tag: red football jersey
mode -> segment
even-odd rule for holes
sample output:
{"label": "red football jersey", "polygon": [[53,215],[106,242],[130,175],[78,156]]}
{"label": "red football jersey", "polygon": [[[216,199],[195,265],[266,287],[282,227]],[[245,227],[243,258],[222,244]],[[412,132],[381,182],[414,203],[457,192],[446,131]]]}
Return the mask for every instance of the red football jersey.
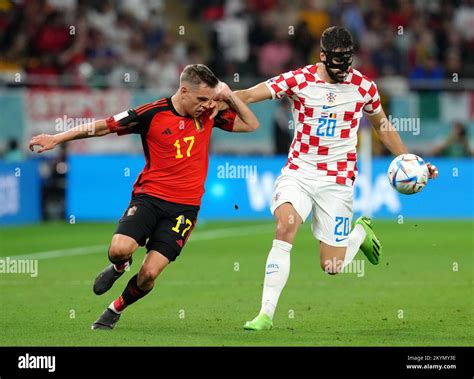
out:
{"label": "red football jersey", "polygon": [[208,165],[208,149],[213,128],[217,127],[227,131],[232,131],[236,113],[231,110],[220,112],[213,120],[209,119],[209,113],[203,113],[199,118],[195,118],[179,115],[175,109],[170,98],[163,98],[152,103],[146,104],[110,117],[106,121],[108,129],[120,135],[134,133],[140,133],[146,161],[146,165],[134,183],[133,195],[146,194],[171,202],[190,205],[200,205],[204,190],[204,183],[207,175]]}

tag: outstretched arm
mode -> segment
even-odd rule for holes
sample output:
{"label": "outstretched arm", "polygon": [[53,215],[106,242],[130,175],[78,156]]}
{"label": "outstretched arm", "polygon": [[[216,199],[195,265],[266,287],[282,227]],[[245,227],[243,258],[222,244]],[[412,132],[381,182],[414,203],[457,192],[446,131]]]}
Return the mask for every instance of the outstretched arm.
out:
{"label": "outstretched arm", "polygon": [[259,123],[257,118],[254,114],[249,108],[235,93],[231,91],[227,84],[221,82],[221,87],[219,92],[214,99],[215,101],[222,102],[226,103],[228,107],[234,111],[237,115],[234,121],[233,128],[232,132],[251,132],[255,130],[259,127]]}
{"label": "outstretched arm", "polygon": [[36,152],[41,153],[45,151],[53,149],[57,145],[73,140],[94,137],[103,136],[109,134],[110,132],[105,120],[99,120],[92,123],[81,125],[64,132],[53,135],[42,134],[32,137],[29,143],[29,149],[34,152],[34,146],[40,146],[40,149]]}
{"label": "outstretched arm", "polygon": [[[402,141],[399,134],[387,118],[385,113],[383,109],[379,113],[372,115],[367,115],[369,121],[374,128],[378,134],[381,141],[384,145],[390,152],[396,156],[408,153],[408,151],[406,147]],[[438,171],[435,165],[431,165],[428,161],[427,165],[429,172],[429,178],[434,179],[438,177]]]}
{"label": "outstretched arm", "polygon": [[[246,104],[253,103],[265,100],[269,100],[272,99],[272,95],[270,91],[265,83],[261,83],[257,85],[248,89],[235,91],[233,92],[242,102]],[[229,104],[224,101],[219,101],[213,111],[210,117],[212,120],[217,114],[219,112],[230,108]]]}
{"label": "outstretched arm", "polygon": [[269,100],[272,99],[272,95],[270,91],[265,83],[260,83],[255,86],[248,89],[243,90],[235,91],[235,94],[246,104],[258,102],[265,100]]}

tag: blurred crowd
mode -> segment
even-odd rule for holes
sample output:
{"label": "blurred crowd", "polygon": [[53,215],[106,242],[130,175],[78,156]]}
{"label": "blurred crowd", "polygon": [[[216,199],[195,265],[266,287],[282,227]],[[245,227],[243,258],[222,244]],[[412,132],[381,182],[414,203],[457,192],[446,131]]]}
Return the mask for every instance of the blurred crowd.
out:
{"label": "blurred crowd", "polygon": [[237,71],[243,71],[266,77],[319,60],[319,40],[323,30],[332,25],[342,25],[350,30],[354,38],[357,52],[355,66],[362,69],[366,75],[374,79],[380,76],[397,75],[414,79],[451,79],[454,72],[461,77],[474,77],[474,1],[459,1],[453,0],[437,1],[391,0],[351,1],[323,1],[319,0],[297,1],[258,0],[242,2],[206,0],[192,8],[193,15],[202,19],[204,24],[209,25],[208,31],[215,50],[220,52],[212,63],[219,68],[219,72],[230,74]]}
{"label": "blurred crowd", "polygon": [[[205,63],[223,80],[227,81],[234,89],[251,85],[285,71],[319,61],[319,40],[323,30],[332,25],[342,25],[353,33],[356,53],[354,66],[373,79],[394,77],[396,82],[424,83],[439,83],[439,89],[444,88],[444,82],[474,77],[474,0],[180,0],[0,0],[0,87],[32,87],[107,88],[160,89],[160,96],[170,94],[178,87],[180,71],[189,63]],[[56,156],[41,156],[43,219],[62,219],[65,211],[67,148],[62,144]],[[467,123],[454,123],[441,139],[422,152],[428,154],[453,157],[472,156]],[[281,101],[273,118],[274,153],[287,154],[294,132],[289,127],[291,109],[288,101]],[[2,138],[0,142],[0,160],[9,163],[30,159],[25,142],[17,137]],[[374,153],[380,155],[388,152],[374,148]],[[375,140],[374,146],[384,147]]]}
{"label": "blurred crowd", "polygon": [[23,74],[28,78],[13,84],[25,85],[113,87],[130,84],[136,86],[165,87],[176,84],[180,68],[186,64],[194,48],[183,41],[176,40],[176,35],[167,30],[164,13],[164,2],[160,0],[24,0],[16,1],[0,0],[0,72],[13,72]]}
{"label": "blurred crowd", "polygon": [[[453,79],[453,74],[474,79],[474,0],[359,0],[326,1],[322,0],[182,0],[0,0],[0,75],[8,85],[57,85],[107,87],[125,86],[161,88],[166,91],[174,88],[178,82],[180,70],[188,63],[205,62],[221,77],[233,78],[236,73],[243,76],[265,78],[318,60],[320,35],[326,27],[336,24],[346,26],[353,34],[357,50],[355,66],[374,79],[383,76],[400,76],[417,80]],[[11,74],[20,72],[20,80]]]}

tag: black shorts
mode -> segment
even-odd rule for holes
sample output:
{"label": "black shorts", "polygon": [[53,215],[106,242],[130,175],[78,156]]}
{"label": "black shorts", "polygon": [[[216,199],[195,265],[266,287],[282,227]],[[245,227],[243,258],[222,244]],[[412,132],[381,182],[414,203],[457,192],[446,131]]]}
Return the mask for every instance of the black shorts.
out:
{"label": "black shorts", "polygon": [[165,256],[171,261],[174,261],[180,253],[191,233],[196,223],[200,206],[187,205],[169,202],[156,197],[144,194],[139,195],[133,196],[128,207],[119,221],[117,228],[115,233],[124,234],[134,239],[141,247],[146,245],[147,251],[154,250],[159,252]]}

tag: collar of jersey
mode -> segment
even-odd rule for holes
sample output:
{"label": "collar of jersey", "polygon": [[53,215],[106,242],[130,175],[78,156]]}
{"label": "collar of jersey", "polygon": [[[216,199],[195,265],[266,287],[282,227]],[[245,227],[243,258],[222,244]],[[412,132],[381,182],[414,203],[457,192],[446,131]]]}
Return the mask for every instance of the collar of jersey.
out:
{"label": "collar of jersey", "polygon": [[171,100],[171,97],[167,97],[167,100],[171,110],[173,114],[174,114],[179,117],[193,119],[193,117],[186,115],[182,115],[178,113],[173,104]]}

